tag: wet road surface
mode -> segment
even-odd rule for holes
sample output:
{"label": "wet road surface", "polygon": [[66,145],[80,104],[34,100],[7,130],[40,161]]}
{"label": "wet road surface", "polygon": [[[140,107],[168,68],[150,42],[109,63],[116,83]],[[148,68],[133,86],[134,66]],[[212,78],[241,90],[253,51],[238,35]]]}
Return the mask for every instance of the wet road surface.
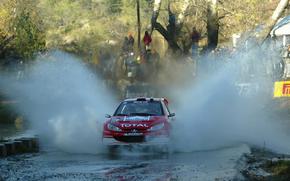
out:
{"label": "wet road surface", "polygon": [[190,153],[174,153],[170,154],[131,152],[127,152],[112,156],[105,154],[92,155],[88,154],[72,154],[56,151],[42,151],[42,153],[22,155],[0,159],[0,179],[9,181],[20,180],[161,180],[225,180],[243,180],[239,171],[239,167],[243,164],[241,160],[244,153],[250,153],[248,145],[240,144],[231,147],[215,150],[194,152]]}

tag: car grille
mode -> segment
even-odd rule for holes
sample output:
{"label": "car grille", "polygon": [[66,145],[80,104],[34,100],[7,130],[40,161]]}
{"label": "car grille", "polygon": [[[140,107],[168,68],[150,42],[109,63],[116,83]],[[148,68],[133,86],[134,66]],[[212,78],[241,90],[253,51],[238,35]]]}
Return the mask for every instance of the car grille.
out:
{"label": "car grille", "polygon": [[145,137],[143,136],[121,136],[119,137],[114,137],[115,139],[122,142],[135,143],[143,142],[145,141]]}

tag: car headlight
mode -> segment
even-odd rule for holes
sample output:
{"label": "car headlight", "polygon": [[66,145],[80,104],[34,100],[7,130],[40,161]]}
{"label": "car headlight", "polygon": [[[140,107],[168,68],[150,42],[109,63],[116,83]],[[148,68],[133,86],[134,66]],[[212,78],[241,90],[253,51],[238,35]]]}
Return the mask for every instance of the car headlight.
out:
{"label": "car headlight", "polygon": [[152,126],[149,130],[149,131],[153,131],[162,130],[160,129],[164,128],[164,123],[160,123],[162,124],[158,124],[154,126]]}
{"label": "car headlight", "polygon": [[112,131],[123,131],[121,129],[116,126],[115,126],[112,124],[108,123],[107,126],[108,129]]}

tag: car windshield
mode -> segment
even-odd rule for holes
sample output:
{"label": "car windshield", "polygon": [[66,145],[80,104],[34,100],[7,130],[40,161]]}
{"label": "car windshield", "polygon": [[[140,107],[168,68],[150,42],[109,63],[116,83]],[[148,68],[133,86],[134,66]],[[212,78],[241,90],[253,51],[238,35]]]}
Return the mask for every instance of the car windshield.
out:
{"label": "car windshield", "polygon": [[125,102],[124,102],[119,106],[114,115],[117,116],[135,116],[133,115],[140,116],[162,116],[163,114],[162,106],[160,102],[161,101],[127,101]]}

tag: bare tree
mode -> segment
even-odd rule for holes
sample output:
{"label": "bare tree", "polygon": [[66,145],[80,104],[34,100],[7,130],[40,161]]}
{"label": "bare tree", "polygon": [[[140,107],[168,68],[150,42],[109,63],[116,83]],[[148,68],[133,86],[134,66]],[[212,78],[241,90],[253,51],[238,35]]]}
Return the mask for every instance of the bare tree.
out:
{"label": "bare tree", "polygon": [[181,53],[185,51],[180,48],[180,47],[177,42],[177,38],[179,35],[184,22],[186,11],[189,6],[190,2],[189,0],[185,0],[181,9],[181,12],[177,15],[173,13],[170,6],[170,1],[168,4],[168,24],[165,28],[161,23],[157,22],[161,6],[161,0],[154,0],[154,5],[153,12],[151,20],[152,32],[154,29],[156,30],[165,38],[168,43],[169,47],[173,50],[174,53]]}
{"label": "bare tree", "polygon": [[[189,0],[185,0],[182,4],[179,14],[175,14],[171,11],[170,6],[170,0],[168,6],[168,24],[165,28],[161,23],[158,22],[158,18],[161,6],[162,0],[154,0],[154,8],[151,20],[152,30],[156,30],[165,38],[168,43],[169,47],[175,52],[180,52],[186,54],[189,52],[190,44],[186,43],[186,45],[177,42],[178,37],[185,36],[181,30],[184,26],[186,15],[187,17],[189,7],[192,5],[195,12],[200,11],[199,9],[205,13],[205,17],[206,24],[208,44],[207,49],[211,50],[216,48],[218,44],[219,36],[219,24],[218,7],[217,9],[218,4],[218,0],[207,0],[201,4],[201,2],[197,5]],[[197,1],[192,1],[195,2]]]}

